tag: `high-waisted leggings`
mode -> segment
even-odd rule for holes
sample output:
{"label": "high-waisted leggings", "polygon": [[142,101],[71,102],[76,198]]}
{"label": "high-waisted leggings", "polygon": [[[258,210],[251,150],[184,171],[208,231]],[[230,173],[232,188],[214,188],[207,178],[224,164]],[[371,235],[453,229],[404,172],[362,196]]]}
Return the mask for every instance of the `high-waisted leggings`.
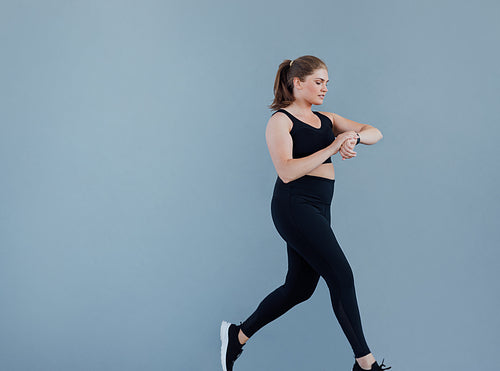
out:
{"label": "high-waisted leggings", "polygon": [[334,313],[357,358],[371,353],[364,337],[355,290],[353,274],[349,263],[337,241],[331,226],[331,213],[330,209],[333,196],[335,180],[314,176],[306,175],[285,184],[278,176],[275,185],[271,205],[272,218],[278,232],[287,244],[288,270],[284,284],[265,297],[255,310],[241,325],[241,330],[249,338],[261,328],[283,314],[296,305],[310,298],[315,290],[320,276],[324,278],[329,290]]}

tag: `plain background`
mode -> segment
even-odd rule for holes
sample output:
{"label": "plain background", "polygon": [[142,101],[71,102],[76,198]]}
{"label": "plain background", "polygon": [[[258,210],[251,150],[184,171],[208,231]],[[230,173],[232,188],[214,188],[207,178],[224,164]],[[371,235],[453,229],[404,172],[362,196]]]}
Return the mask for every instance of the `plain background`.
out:
{"label": "plain background", "polygon": [[[276,69],[282,61],[311,53],[329,65],[329,89],[323,105],[313,107],[378,127],[385,137],[375,145],[358,147],[358,157],[344,161],[335,155],[336,183],[332,211],[333,229],[353,269],[365,336],[374,355],[397,371],[492,369],[499,346],[499,194],[498,155],[500,4],[492,1],[238,1],[91,1],[2,1],[0,7],[1,57],[0,201],[0,369],[9,371],[98,370],[220,370],[219,326],[222,319],[237,323],[247,318],[265,296],[285,281],[286,248],[271,222],[270,201],[276,176],[264,138]],[[237,370],[331,371],[351,369],[354,357],[332,310],[326,285],[322,279],[314,296],[256,333],[237,362]]]}

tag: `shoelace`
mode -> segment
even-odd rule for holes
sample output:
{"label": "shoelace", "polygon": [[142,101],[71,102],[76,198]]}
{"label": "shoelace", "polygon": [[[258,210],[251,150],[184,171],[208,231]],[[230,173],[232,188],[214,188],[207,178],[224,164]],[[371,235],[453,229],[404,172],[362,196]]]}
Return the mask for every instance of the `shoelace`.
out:
{"label": "shoelace", "polygon": [[383,359],[381,364],[379,365],[380,369],[380,370],[384,371],[385,370],[391,369],[393,367],[382,368],[382,366],[387,366],[385,365],[384,364],[384,359]]}

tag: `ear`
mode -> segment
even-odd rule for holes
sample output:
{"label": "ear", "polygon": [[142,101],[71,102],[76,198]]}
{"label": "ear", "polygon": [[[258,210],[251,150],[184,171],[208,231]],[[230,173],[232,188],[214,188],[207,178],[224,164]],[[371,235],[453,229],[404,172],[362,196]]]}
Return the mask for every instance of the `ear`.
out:
{"label": "ear", "polygon": [[293,84],[295,88],[300,89],[302,88],[302,83],[299,78],[300,77],[294,77],[293,80]]}

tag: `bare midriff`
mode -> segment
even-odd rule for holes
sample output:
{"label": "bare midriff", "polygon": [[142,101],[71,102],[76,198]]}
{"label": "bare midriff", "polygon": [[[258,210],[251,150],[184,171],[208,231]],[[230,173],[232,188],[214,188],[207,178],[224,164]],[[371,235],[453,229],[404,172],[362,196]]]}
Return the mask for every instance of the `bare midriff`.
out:
{"label": "bare midriff", "polygon": [[308,175],[322,177],[330,179],[335,179],[335,173],[333,163],[324,163],[314,169],[310,172],[305,175]]}

